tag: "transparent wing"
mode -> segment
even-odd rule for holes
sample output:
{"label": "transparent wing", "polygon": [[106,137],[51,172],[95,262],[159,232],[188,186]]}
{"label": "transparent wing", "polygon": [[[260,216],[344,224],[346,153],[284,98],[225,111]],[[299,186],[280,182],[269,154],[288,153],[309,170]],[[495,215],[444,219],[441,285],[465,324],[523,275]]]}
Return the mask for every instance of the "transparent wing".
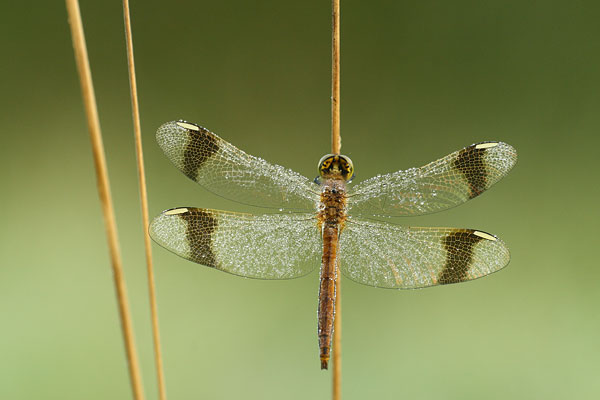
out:
{"label": "transparent wing", "polygon": [[320,264],[322,245],[320,234],[315,217],[311,214],[271,214],[256,216],[252,215],[197,208],[177,208],[165,211],[155,218],[150,225],[150,236],[161,246],[186,259],[233,274],[251,278],[266,279],[284,279],[300,277],[310,272]]}
{"label": "transparent wing", "polygon": [[497,271],[507,265],[510,259],[509,250],[501,240],[490,234],[480,231],[469,229],[407,227],[375,221],[370,221],[354,218],[347,223],[340,237],[340,250],[341,270],[347,277],[359,283],[376,287],[406,289],[461,282],[479,278]]}
{"label": "transparent wing", "polygon": [[164,124],[159,128],[156,135],[158,143],[172,163],[187,176],[215,194],[238,202],[255,206],[311,211],[315,210],[319,197],[319,189],[317,185],[302,175],[278,165],[271,164],[262,159],[245,153],[201,126],[183,121],[173,121]]}
{"label": "transparent wing", "polygon": [[514,148],[504,142],[485,142],[472,145],[422,167],[373,177],[356,185],[349,194],[348,202],[349,212],[355,215],[375,215],[408,216],[438,212],[458,205],[479,195],[507,174],[516,162],[517,154]]}

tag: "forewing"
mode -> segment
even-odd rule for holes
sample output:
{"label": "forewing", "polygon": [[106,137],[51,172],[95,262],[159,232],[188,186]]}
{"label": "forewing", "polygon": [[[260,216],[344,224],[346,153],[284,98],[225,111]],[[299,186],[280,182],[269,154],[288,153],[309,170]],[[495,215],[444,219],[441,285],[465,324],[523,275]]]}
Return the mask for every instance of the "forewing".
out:
{"label": "forewing", "polygon": [[517,154],[514,148],[504,142],[485,142],[472,145],[422,167],[409,169],[371,178],[356,185],[349,194],[348,205],[350,212],[355,215],[377,215],[406,216],[426,214],[441,211],[458,205],[481,194],[507,174],[517,161]]}
{"label": "forewing", "polygon": [[262,159],[245,153],[201,126],[183,121],[173,121],[164,124],[159,128],[156,135],[158,143],[172,163],[187,176],[215,194],[238,202],[255,206],[311,211],[315,209],[319,198],[319,187],[302,175],[278,165],[271,164]]}
{"label": "forewing", "polygon": [[310,272],[319,265],[322,248],[320,235],[314,215],[308,214],[269,214],[260,216],[197,208],[178,208],[165,211],[155,218],[150,225],[150,236],[161,246],[186,259],[233,274],[251,278],[266,279],[286,279],[300,277]]}
{"label": "forewing", "polygon": [[359,283],[372,286],[387,288],[407,289],[462,282],[479,278],[497,271],[507,265],[510,259],[509,250],[501,240],[490,234],[480,231],[469,229],[406,227],[375,221],[368,221],[355,218],[348,222],[340,237],[340,248],[341,270],[347,277]]}

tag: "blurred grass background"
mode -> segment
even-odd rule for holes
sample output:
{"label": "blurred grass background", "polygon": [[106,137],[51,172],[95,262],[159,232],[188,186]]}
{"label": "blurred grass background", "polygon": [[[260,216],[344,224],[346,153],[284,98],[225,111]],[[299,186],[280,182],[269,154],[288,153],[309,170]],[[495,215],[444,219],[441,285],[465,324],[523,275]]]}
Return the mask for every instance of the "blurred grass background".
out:
{"label": "blurred grass background", "polygon": [[[518,148],[520,160],[511,174],[484,196],[445,213],[400,221],[415,225],[469,227],[499,234],[511,247],[512,263],[502,272],[475,282],[423,290],[401,292],[370,288],[344,280],[343,391],[345,398],[416,399],[596,399],[600,395],[599,280],[597,249],[600,106],[600,4],[593,1],[419,1],[342,1],[342,151],[354,160],[358,181],[376,174],[419,166],[479,140],[503,140]],[[0,39],[3,54],[0,66],[0,152],[3,218],[0,227],[0,399],[96,399],[131,398],[84,113],[63,2],[33,1],[4,3]],[[154,130],[165,121],[182,118],[202,124],[245,151],[313,177],[317,161],[330,148],[330,2],[146,1],[131,4],[151,214],[179,205],[243,211],[243,206],[218,198],[189,181],[171,165],[154,142]],[[330,397],[330,373],[319,371],[316,331],[317,272],[303,279],[278,282],[246,280],[190,263],[154,246],[167,389],[170,399],[325,399]],[[156,395],[125,52],[121,3],[83,1],[81,5],[110,171],[128,286],[148,400]]]}

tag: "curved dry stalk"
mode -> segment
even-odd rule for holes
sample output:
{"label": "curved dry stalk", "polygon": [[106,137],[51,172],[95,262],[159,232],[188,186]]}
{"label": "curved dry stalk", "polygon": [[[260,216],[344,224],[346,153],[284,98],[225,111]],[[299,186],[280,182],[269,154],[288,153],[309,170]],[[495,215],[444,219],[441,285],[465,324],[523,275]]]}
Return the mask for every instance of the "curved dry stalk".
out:
{"label": "curved dry stalk", "polygon": [[123,6],[129,76],[132,107],[132,115],[134,127],[134,136],[139,184],[141,209],[148,282],[149,297],[153,336],[153,341],[159,396],[160,400],[166,400],[166,390],[161,349],[160,344],[160,333],[159,328],[155,281],[152,253],[149,233],[149,220],[147,190],[141,133],[141,128],[137,90],[137,83],[135,69],[129,1],[123,0]]}
{"label": "curved dry stalk", "polygon": [[65,0],[70,24],[76,62],[81,84],[83,98],[90,136],[99,195],[102,208],[116,293],[118,302],[122,331],[124,339],[131,383],[135,400],[142,400],[144,397],[140,370],[136,352],[134,335],[127,297],[117,232],[105,156],[90,68],[78,0]]}

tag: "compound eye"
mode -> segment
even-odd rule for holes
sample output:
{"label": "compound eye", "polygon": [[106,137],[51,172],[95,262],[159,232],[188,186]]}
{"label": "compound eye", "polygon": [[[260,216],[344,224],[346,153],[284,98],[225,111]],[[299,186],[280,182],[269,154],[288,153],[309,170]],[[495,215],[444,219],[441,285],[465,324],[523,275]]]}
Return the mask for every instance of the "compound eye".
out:
{"label": "compound eye", "polygon": [[318,165],[319,174],[322,175],[326,169],[330,168],[335,156],[334,154],[327,154],[320,159]]}
{"label": "compound eye", "polygon": [[354,175],[354,169],[353,164],[350,158],[346,156],[342,155],[340,157],[340,165],[343,172],[343,176],[346,181],[350,181]]}

